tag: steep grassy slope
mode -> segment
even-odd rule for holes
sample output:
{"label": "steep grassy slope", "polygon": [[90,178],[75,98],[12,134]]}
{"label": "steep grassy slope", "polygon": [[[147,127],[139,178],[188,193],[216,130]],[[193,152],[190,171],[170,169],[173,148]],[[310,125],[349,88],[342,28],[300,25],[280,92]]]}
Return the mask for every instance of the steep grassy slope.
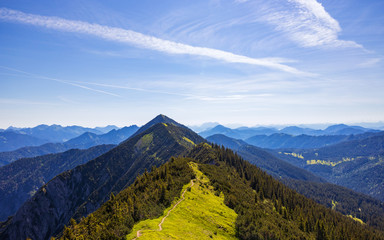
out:
{"label": "steep grassy slope", "polygon": [[99,156],[112,149],[116,145],[101,145],[85,150],[74,149],[58,154],[53,154],[32,158],[28,158],[20,159],[10,164],[0,168],[0,196],[2,196],[0,200],[0,221],[6,220],[8,216],[15,214],[19,207],[41,187],[54,177],[63,172],[85,163]]}
{"label": "steep grassy slope", "polygon": [[[134,226],[131,233],[125,239],[134,239],[139,235],[141,239],[194,239],[236,239],[235,223],[237,215],[235,212],[224,204],[224,194],[217,196],[213,188],[210,184],[210,180],[198,169],[198,164],[192,162],[188,163],[193,170],[196,178],[183,187],[183,191],[182,198],[176,198],[169,208],[164,211],[163,215],[158,218],[142,221]],[[161,224],[161,231],[158,225]]]}
{"label": "steep grassy slope", "polygon": [[108,199],[111,192],[116,194],[133,182],[137,175],[143,173],[145,169],[149,169],[153,166],[158,166],[168,161],[171,156],[177,156],[190,149],[196,144],[205,140],[187,128],[169,124],[157,123],[140,134],[136,135],[105,154],[83,165],[77,167],[72,170],[59,175],[42,188],[18,210],[16,214],[10,222],[6,223],[6,227],[2,227],[0,237],[7,237],[13,239],[23,239],[29,236],[34,239],[47,239],[51,236],[59,233],[72,217],[78,219],[96,210]]}

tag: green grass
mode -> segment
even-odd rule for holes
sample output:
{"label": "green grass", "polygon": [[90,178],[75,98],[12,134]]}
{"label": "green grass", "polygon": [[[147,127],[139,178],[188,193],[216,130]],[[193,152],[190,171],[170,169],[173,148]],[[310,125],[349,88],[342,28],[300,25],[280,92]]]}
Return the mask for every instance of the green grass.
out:
{"label": "green grass", "polygon": [[137,149],[146,150],[144,151],[148,150],[153,140],[153,135],[154,134],[150,133],[145,135],[135,144],[135,146]]}
{"label": "green grass", "polygon": [[134,226],[132,232],[127,237],[128,240],[135,238],[138,230],[141,230],[141,235],[138,239],[217,239],[237,239],[235,236],[235,222],[237,215],[233,210],[227,207],[224,203],[224,197],[222,193],[219,197],[215,195],[212,187],[209,183],[209,179],[199,170],[197,164],[191,162],[190,165],[196,175],[195,185],[188,184],[184,186],[182,192],[187,189],[184,196],[185,198],[176,208],[171,211],[169,215],[165,220],[162,226],[162,231],[159,231],[158,225],[171,208],[176,204],[179,199],[176,199],[169,208],[165,210],[162,216],[156,219],[146,220],[139,223]]}

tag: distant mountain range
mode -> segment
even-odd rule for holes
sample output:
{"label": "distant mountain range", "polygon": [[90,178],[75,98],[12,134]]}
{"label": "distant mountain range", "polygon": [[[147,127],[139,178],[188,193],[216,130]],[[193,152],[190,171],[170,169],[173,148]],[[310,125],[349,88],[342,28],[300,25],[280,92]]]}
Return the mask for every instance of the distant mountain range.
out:
{"label": "distant mountain range", "polygon": [[360,134],[368,132],[379,132],[379,130],[365,128],[358,126],[350,126],[343,124],[329,126],[329,127],[324,130],[318,130],[307,128],[302,128],[294,126],[284,128],[280,130],[274,128],[260,127],[252,128],[246,127],[242,127],[234,129],[228,128],[221,125],[218,125],[208,130],[199,133],[201,136],[206,137],[217,134],[222,134],[232,138],[244,140],[258,135],[270,135],[278,133],[287,134],[294,136],[301,135],[319,136],[326,135],[343,135]]}
{"label": "distant mountain range", "polygon": [[276,153],[279,157],[295,165],[310,171],[324,178],[330,182],[370,195],[384,201],[384,132],[380,132],[366,138],[343,142],[330,146],[317,149],[299,150],[277,150]]}
{"label": "distant mountain range", "polygon": [[318,136],[306,135],[296,135],[296,136],[283,133],[277,133],[270,135],[260,135],[254,136],[250,138],[245,139],[245,143],[246,142],[252,145],[264,148],[274,149],[285,148],[297,148],[301,149],[318,148],[336,144],[341,142],[354,140],[367,138],[379,134],[376,132],[366,132],[366,133],[351,135],[322,135]]}
{"label": "distant mountain range", "polygon": [[38,138],[31,136],[14,132],[4,131],[6,132],[0,132],[0,151],[2,152],[6,151],[10,151],[26,146],[38,146],[49,142],[49,141]]}
{"label": "distant mountain range", "polygon": [[86,132],[89,132],[97,134],[103,134],[103,127],[99,130],[95,129],[82,127],[78,126],[69,126],[65,127],[58,125],[39,125],[32,128],[18,128],[10,127],[5,130],[6,133],[10,131],[31,136],[48,141],[54,143],[59,142],[63,142],[78,136]]}
{"label": "distant mountain range", "polygon": [[[135,124],[129,127],[125,127],[117,130],[114,129],[109,132],[105,134],[98,135],[93,133],[86,132],[81,135],[66,142],[62,143],[48,143],[40,146],[26,147],[20,148],[16,150],[7,152],[0,152],[0,167],[21,158],[26,158],[40,156],[46,154],[57,153],[76,148],[77,149],[86,149],[93,146],[104,144],[118,144],[123,141],[129,138],[133,134],[137,131],[138,128]],[[16,135],[27,136],[29,135],[25,135],[18,134]],[[17,134],[15,133],[11,133],[12,135]]]}

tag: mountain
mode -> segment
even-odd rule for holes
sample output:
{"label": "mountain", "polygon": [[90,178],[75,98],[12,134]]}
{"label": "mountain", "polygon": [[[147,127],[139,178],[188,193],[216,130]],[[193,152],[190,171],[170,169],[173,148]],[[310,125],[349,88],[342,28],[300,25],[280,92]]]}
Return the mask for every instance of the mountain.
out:
{"label": "mountain", "polygon": [[283,133],[276,133],[268,136],[266,135],[257,135],[250,138],[244,140],[249,144],[263,148],[275,149],[284,148],[299,148],[303,149],[310,148],[317,148],[326,146],[341,142],[350,139],[350,136],[340,135],[330,135],[316,136],[304,135],[304,134],[296,136],[290,135]]}
{"label": "mountain", "polygon": [[[89,132],[97,134],[102,134],[102,132],[91,128],[86,128],[78,126],[71,126],[63,127],[59,125],[46,125],[42,124],[32,128],[9,128],[5,131],[11,131],[19,133],[46,140],[48,142],[56,143],[57,142],[64,142],[68,140],[78,136],[86,132]],[[24,145],[27,146],[29,145]]]}
{"label": "mountain", "polygon": [[0,238],[21,239],[28,237],[35,239],[46,239],[61,232],[70,219],[74,218],[78,220],[99,208],[109,197],[111,193],[116,194],[133,182],[137,175],[154,166],[159,166],[168,161],[171,156],[177,156],[183,154],[196,144],[206,141],[195,133],[163,115],[160,115],[137,131],[139,132],[108,152],[71,170],[58,175],[37,191],[35,195],[22,205],[15,215],[0,227]]}
{"label": "mountain", "polygon": [[279,130],[272,128],[259,127],[255,128],[242,127],[234,129],[228,128],[221,125],[217,125],[217,126],[213,128],[199,133],[201,136],[206,137],[217,134],[222,134],[232,138],[239,139],[245,139],[256,135],[260,135],[265,134],[267,135],[275,133]]}
{"label": "mountain", "polygon": [[220,124],[216,122],[206,122],[208,123],[204,123],[200,125],[197,125],[189,126],[189,128],[196,132],[201,132],[212,128]]}
{"label": "mountain", "polygon": [[378,130],[370,129],[358,126],[350,126],[343,124],[339,124],[337,125],[333,125],[328,127],[323,131],[325,135],[342,135],[359,134],[367,132],[378,132]]}
{"label": "mountain", "polygon": [[274,156],[268,152],[262,149],[248,144],[240,140],[230,138],[224,135],[217,134],[207,138],[208,141],[231,149],[248,161],[262,169],[271,175],[278,179],[283,178],[289,178],[301,180],[312,181],[325,182],[321,178],[307,171],[293,165],[278,158]]}
{"label": "mountain", "polygon": [[136,125],[133,125],[129,127],[124,127],[120,129],[116,130],[114,129],[105,134],[99,135],[93,133],[87,132],[83,134],[64,143],[65,146],[69,148],[82,148],[80,149],[88,148],[92,146],[103,144],[118,144],[123,141],[127,139],[131,136],[139,129]]}
{"label": "mountain", "polygon": [[135,124],[131,126],[122,128],[117,130],[112,130],[106,134],[98,135],[93,133],[87,132],[66,142],[62,143],[48,143],[40,146],[32,147],[26,147],[20,148],[16,150],[7,152],[0,152],[0,167],[10,163],[18,159],[23,158],[27,158],[39,156],[47,154],[63,152],[70,149],[86,149],[95,146],[105,144],[118,144],[123,141],[129,138],[132,134],[136,132],[138,128]]}
{"label": "mountain", "polygon": [[[336,125],[330,126],[324,130],[319,130],[308,128],[303,128],[295,126],[291,126],[278,130],[276,128],[260,127],[250,128],[246,127],[242,127],[234,129],[230,128],[220,125],[218,125],[213,128],[204,131],[199,133],[201,136],[206,137],[217,134],[222,134],[232,138],[244,140],[258,135],[264,135],[268,136],[274,134],[281,133],[279,134],[286,134],[295,136],[300,135],[320,136],[327,135],[345,135],[345,136],[353,134],[353,135],[371,132],[372,133],[379,132],[379,130],[365,128],[358,126],[350,126],[343,124]],[[282,135],[280,136],[286,136]]]}
{"label": "mountain", "polygon": [[322,131],[321,130],[317,130],[309,128],[303,128],[295,126],[288,126],[290,127],[286,127],[280,130],[279,133],[282,133],[290,135],[303,135],[301,134],[310,135],[322,135]]}
{"label": "mountain", "polygon": [[292,189],[305,196],[314,200],[318,203],[337,211],[347,216],[353,216],[367,224],[383,231],[384,231],[384,202],[364,194],[359,193],[347,188],[334,184],[323,182],[324,183],[297,180],[291,179],[284,179],[282,182]]}
{"label": "mountain", "polygon": [[200,144],[188,153],[186,157],[175,158],[158,168],[153,168],[150,173],[145,173],[137,178],[135,182],[115,196],[111,195],[110,199],[97,210],[79,222],[71,221],[71,225],[64,230],[61,239],[76,239],[81,237],[87,239],[210,239],[214,238],[221,239],[384,239],[383,232],[337,212],[326,208],[301,195],[290,189],[255,166],[243,160],[230,150],[206,144]]}
{"label": "mountain", "polygon": [[330,146],[317,149],[299,150],[289,150],[279,151],[277,154],[286,161],[310,171],[324,178],[328,181],[354,190],[363,193],[368,194],[384,202],[384,175],[382,174],[384,170],[384,131],[367,138],[343,142]]}
{"label": "mountain", "polygon": [[95,127],[94,130],[104,133],[107,133],[111,131],[112,130],[117,130],[120,128],[114,125],[107,125],[109,126],[101,127]]}
{"label": "mountain", "polygon": [[337,185],[328,183],[321,178],[308,171],[290,164],[273,156],[264,150],[247,144],[241,140],[232,139],[223,135],[215,135],[207,138],[208,141],[230,148],[236,152],[246,160],[264,170],[269,174],[286,184],[293,189],[302,194],[329,208],[334,208],[345,215],[351,215],[356,216],[360,219],[384,230],[384,203],[365,195]]}
{"label": "mountain", "polygon": [[18,133],[14,132],[4,131],[6,132],[0,132],[0,151],[2,152],[6,151],[10,151],[26,146],[38,146],[48,142],[47,140],[41,139],[36,137]]}
{"label": "mountain", "polygon": [[113,148],[116,145],[102,145],[83,150],[74,149],[58,154],[51,154],[33,158],[28,158],[20,159],[6,166],[0,168],[0,196],[3,196],[0,200],[0,221],[6,220],[8,216],[15,214],[18,208],[42,186],[55,176],[63,172],[85,163],[103,154]]}
{"label": "mountain", "polygon": [[137,130],[133,135],[134,136],[138,135],[143,132],[155,125],[159,123],[165,124],[166,127],[169,124],[175,126],[184,128],[188,129],[187,127],[179,123],[178,123],[172,119],[162,114],[161,114],[157,116],[149,122],[144,125]]}

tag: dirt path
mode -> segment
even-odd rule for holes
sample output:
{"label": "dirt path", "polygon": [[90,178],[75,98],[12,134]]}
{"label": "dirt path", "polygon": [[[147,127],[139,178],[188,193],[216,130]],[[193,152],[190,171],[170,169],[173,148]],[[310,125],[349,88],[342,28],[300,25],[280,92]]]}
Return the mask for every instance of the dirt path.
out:
{"label": "dirt path", "polygon": [[[170,209],[165,217],[163,217],[163,218],[159,224],[158,227],[159,225],[159,231],[163,230],[162,229],[162,225],[167,217],[168,217],[171,211],[176,207],[177,207],[177,205],[185,199],[184,196],[184,195],[188,188],[186,188],[183,192],[181,196],[181,199],[174,205],[172,209]],[[194,184],[193,180],[192,179],[191,182],[191,188]]]}
{"label": "dirt path", "polygon": [[[187,187],[183,192],[181,196],[181,199],[167,212],[166,216],[164,216],[158,226],[159,227],[158,231],[162,231],[162,225],[167,217],[169,216],[170,212],[176,208],[185,198],[184,196],[186,191],[189,189]],[[136,236],[133,240],[137,239],[138,238],[141,236],[141,231],[143,230],[138,230]],[[190,187],[194,186],[194,182],[195,181],[191,180],[191,185]]]}

